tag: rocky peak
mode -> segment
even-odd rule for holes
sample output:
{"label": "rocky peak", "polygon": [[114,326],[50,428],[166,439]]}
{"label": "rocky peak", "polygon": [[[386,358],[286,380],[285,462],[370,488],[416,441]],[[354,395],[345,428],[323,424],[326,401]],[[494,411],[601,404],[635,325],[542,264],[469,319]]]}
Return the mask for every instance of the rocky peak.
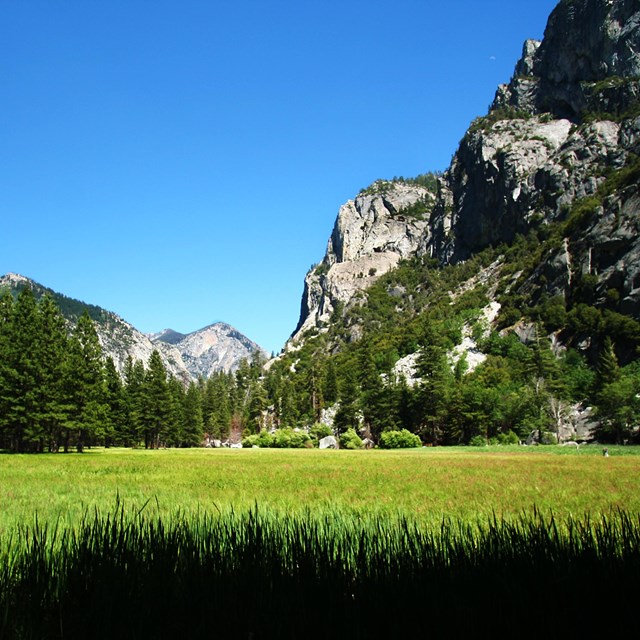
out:
{"label": "rocky peak", "polygon": [[562,0],[550,16],[542,43],[527,41],[524,46],[522,59],[517,64],[514,76],[510,83],[499,87],[493,109],[511,107],[533,113],[550,113],[557,117],[578,120],[587,112],[625,113],[640,97],[640,9],[637,0]]}
{"label": "rocky peak", "polygon": [[218,371],[228,372],[236,370],[242,360],[249,360],[257,353],[267,356],[265,352],[255,343],[228,324],[218,322],[197,331],[184,335],[169,329],[151,337],[154,344],[160,346],[172,346],[180,355],[181,359],[192,378],[207,377]]}
{"label": "rocky peak", "polygon": [[[0,288],[5,287],[14,291],[28,285],[38,299],[46,294],[50,295],[59,307],[69,326],[73,327],[82,313],[86,310],[94,322],[97,335],[105,355],[112,358],[117,370],[122,373],[128,358],[142,361],[146,367],[153,352],[156,347],[149,338],[116,314],[94,305],[70,298],[19,274],[9,273],[0,278]],[[169,344],[163,346],[159,350],[167,371],[177,378],[186,382],[190,377],[179,353]]]}
{"label": "rocky peak", "polygon": [[[562,0],[549,18],[543,41],[527,40],[510,84],[499,87],[489,114],[474,121],[462,140],[450,166],[438,182],[437,189],[420,189],[413,183],[377,182],[341,208],[323,261],[306,275],[300,320],[292,342],[311,327],[322,331],[340,305],[359,304],[360,292],[406,257],[427,254],[445,264],[464,260],[488,246],[507,243],[539,226],[566,219],[570,211],[586,198],[601,217],[564,240],[563,245],[542,268],[550,295],[563,295],[574,269],[599,277],[599,288],[615,288],[629,311],[640,314],[640,247],[633,237],[638,211],[638,187],[631,183],[604,199],[602,190],[610,174],[625,167],[631,171],[640,152],[640,6],[637,0]],[[419,207],[420,216],[406,215]]]}
{"label": "rocky peak", "polygon": [[311,327],[321,328],[328,321],[338,304],[351,302],[358,292],[364,290],[382,275],[397,265],[399,261],[426,249],[428,240],[429,216],[435,200],[435,189],[412,182],[380,180],[361,192],[355,199],[349,201],[340,208],[327,248],[327,252],[322,262],[310,271],[306,277],[299,324],[293,335],[294,340]]}

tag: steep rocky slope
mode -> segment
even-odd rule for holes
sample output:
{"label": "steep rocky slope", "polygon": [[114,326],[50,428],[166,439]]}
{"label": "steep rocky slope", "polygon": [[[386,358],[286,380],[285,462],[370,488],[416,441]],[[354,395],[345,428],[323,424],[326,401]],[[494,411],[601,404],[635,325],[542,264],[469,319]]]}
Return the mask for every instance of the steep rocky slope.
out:
{"label": "steep rocky slope", "polygon": [[[558,236],[526,281],[517,285],[535,299],[543,295],[561,296],[569,300],[588,278],[597,303],[638,318],[640,313],[640,262],[638,168],[640,149],[640,6],[636,0],[562,0],[551,15],[542,42],[527,41],[510,84],[499,87],[489,114],[473,122],[434,192],[405,183],[380,182],[341,208],[323,262],[307,274],[299,324],[289,344],[290,348],[310,329],[325,330],[333,312],[359,304],[359,293],[404,258],[428,255],[443,265],[463,262],[489,246],[507,245],[534,230],[543,238],[547,229]],[[401,216],[402,208],[418,201],[424,202],[426,211],[418,219]]]}
{"label": "steep rocky slope", "polygon": [[409,184],[399,181],[378,181],[341,207],[323,261],[306,275],[300,320],[293,336],[300,336],[311,327],[323,327],[331,318],[338,305],[350,302],[358,293],[372,284],[382,275],[398,265],[399,261],[412,255],[420,248],[426,248],[429,235],[429,223],[427,214],[435,202],[435,189],[417,184]]}

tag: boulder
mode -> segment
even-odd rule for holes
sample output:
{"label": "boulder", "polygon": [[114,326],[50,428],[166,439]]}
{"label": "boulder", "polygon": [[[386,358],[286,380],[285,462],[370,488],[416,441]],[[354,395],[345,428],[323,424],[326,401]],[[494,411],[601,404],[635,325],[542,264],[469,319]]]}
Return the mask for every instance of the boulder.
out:
{"label": "boulder", "polygon": [[333,436],[326,436],[319,441],[319,449],[338,449],[337,439]]}

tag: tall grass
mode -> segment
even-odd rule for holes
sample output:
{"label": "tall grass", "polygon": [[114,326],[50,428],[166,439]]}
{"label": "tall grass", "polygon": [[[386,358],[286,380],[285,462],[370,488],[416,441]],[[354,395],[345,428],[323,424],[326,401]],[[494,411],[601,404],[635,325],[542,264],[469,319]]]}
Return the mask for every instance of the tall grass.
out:
{"label": "tall grass", "polygon": [[284,513],[256,506],[241,512],[175,514],[169,517],[128,510],[120,504],[111,514],[88,513],[77,528],[37,524],[21,527],[3,539],[0,554],[0,638],[355,638],[444,637],[456,632],[527,636],[528,632],[591,631],[605,618],[608,631],[629,633],[638,629],[636,606],[640,583],[640,520],[621,510],[596,520],[567,518],[560,522],[537,511],[516,518],[481,521],[443,520],[440,526],[428,528],[406,517],[330,510]]}

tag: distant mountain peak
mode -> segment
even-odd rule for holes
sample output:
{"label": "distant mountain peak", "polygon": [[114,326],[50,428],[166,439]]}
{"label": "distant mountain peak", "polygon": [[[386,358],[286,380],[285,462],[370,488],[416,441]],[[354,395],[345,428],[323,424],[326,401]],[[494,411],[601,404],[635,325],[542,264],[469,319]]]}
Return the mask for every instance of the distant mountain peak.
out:
{"label": "distant mountain peak", "polygon": [[149,337],[155,344],[164,343],[173,345],[180,353],[187,369],[194,378],[207,377],[218,371],[235,371],[243,359],[251,359],[256,352],[266,355],[263,349],[232,326],[223,322],[216,322],[198,330],[185,335],[170,329],[165,330]]}
{"label": "distant mountain peak", "polygon": [[174,345],[182,340],[186,335],[169,328],[157,333],[148,334],[149,339],[153,342],[161,342],[169,344]]}

